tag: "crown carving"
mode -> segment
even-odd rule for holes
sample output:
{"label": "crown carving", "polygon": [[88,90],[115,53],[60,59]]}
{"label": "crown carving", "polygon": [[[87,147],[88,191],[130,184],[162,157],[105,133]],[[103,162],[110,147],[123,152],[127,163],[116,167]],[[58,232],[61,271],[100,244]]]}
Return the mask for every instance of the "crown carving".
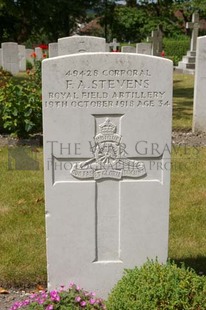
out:
{"label": "crown carving", "polygon": [[116,132],[116,125],[111,122],[109,118],[106,118],[104,122],[105,123],[103,123],[99,125],[100,129],[100,132],[103,133],[112,134]]}

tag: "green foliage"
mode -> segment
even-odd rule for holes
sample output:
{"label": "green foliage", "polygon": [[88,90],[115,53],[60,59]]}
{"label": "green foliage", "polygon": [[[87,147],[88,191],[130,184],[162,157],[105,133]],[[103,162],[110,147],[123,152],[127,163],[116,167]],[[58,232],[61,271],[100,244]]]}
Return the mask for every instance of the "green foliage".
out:
{"label": "green foliage", "polygon": [[5,70],[1,67],[0,68],[0,88],[4,86],[10,79],[12,76],[13,75],[9,72]]}
{"label": "green foliage", "polygon": [[112,26],[112,35],[117,38],[117,40],[125,42],[141,42],[142,39],[145,38],[144,26],[147,21],[147,19],[146,14],[137,8],[129,7],[123,6],[125,7],[117,7],[114,12],[114,18]]}
{"label": "green foliage", "polygon": [[3,123],[3,127],[10,133],[18,137],[26,137],[30,134],[42,131],[42,118],[41,95],[41,61],[35,63],[36,69],[34,72],[30,72],[28,79],[26,79],[17,84],[14,79],[10,79],[0,90],[0,115],[2,119]]}
{"label": "green foliage", "polygon": [[26,70],[31,70],[33,67],[33,65],[27,58],[26,63]]}
{"label": "green foliage", "polygon": [[170,59],[173,60],[175,66],[176,65],[177,65],[179,61],[181,61],[183,56],[186,55],[187,51],[189,50],[190,42],[190,38],[186,36],[181,36],[174,39],[166,38],[163,39],[163,48],[165,52],[165,56]]}
{"label": "green foliage", "polygon": [[191,269],[186,269],[183,265],[179,267],[173,263],[169,262],[166,264],[160,264],[156,261],[148,261],[140,268],[135,267],[133,270],[126,270],[123,277],[114,288],[109,296],[107,304],[108,310],[178,310],[202,310],[206,309],[206,277],[199,276]]}

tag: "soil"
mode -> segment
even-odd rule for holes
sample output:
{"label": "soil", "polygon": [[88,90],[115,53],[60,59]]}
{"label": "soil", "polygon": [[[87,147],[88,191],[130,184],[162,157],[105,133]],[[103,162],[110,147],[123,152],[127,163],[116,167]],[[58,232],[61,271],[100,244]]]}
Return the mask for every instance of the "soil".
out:
{"label": "soil", "polygon": [[[177,131],[172,133],[172,143],[175,145],[183,145],[199,147],[206,146],[206,133],[192,133],[191,131],[187,132],[179,131]],[[12,305],[16,302],[18,301],[25,300],[29,294],[33,292],[32,288],[25,291],[25,290],[10,288],[4,290],[0,288],[0,310],[9,310]],[[23,140],[11,139],[10,137],[6,136],[1,136],[0,134],[0,147],[10,145],[41,145],[42,143],[42,137],[37,137],[37,139],[29,140]]]}

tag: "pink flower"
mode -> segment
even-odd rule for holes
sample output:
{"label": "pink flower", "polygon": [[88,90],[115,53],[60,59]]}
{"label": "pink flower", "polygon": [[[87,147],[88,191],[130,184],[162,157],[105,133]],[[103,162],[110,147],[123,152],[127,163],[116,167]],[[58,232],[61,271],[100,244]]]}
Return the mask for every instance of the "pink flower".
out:
{"label": "pink flower", "polygon": [[55,290],[50,292],[50,297],[52,301],[60,302],[58,301],[60,301],[60,297],[58,293],[59,292]]}
{"label": "pink flower", "polygon": [[80,302],[81,298],[82,297],[78,296],[76,298],[75,296],[75,301],[78,302]]}
{"label": "pink flower", "polygon": [[53,305],[48,305],[45,310],[53,310]]}
{"label": "pink flower", "polygon": [[90,301],[89,301],[92,306],[96,301],[96,300],[91,298]]}
{"label": "pink flower", "polygon": [[81,303],[80,301],[80,305],[83,307],[87,306],[86,305],[86,301],[82,301]]}

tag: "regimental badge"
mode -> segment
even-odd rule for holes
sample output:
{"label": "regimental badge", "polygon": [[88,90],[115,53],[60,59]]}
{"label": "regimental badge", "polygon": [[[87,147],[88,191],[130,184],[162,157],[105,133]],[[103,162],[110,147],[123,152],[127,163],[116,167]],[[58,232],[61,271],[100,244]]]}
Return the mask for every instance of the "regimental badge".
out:
{"label": "regimental badge", "polygon": [[136,160],[130,159],[125,156],[125,149],[121,145],[121,135],[116,133],[117,126],[111,122],[110,118],[106,118],[104,122],[99,125],[99,132],[94,138],[95,145],[94,150],[94,155],[91,159],[81,162],[74,164],[70,172],[75,178],[82,179],[87,179],[92,178],[96,180],[105,179],[107,178],[120,180],[125,177],[134,178],[138,178],[146,176],[146,171],[144,163],[140,162]]}

